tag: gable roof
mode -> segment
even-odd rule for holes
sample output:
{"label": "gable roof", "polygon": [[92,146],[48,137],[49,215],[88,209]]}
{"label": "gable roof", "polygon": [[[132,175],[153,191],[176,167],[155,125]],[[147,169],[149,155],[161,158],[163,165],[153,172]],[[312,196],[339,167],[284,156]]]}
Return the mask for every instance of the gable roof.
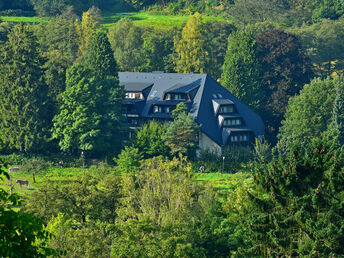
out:
{"label": "gable roof", "polygon": [[[147,93],[145,104],[140,113],[143,118],[171,118],[170,114],[153,114],[150,112],[153,105],[175,105],[181,102],[187,104],[189,113],[194,117],[197,123],[201,125],[201,131],[214,141],[220,146],[225,145],[229,134],[234,130],[240,128],[222,128],[219,123],[217,111],[220,105],[234,104],[237,112],[235,116],[241,117],[244,121],[244,125],[239,129],[252,131],[256,137],[264,133],[264,125],[259,115],[238,99],[208,75],[193,73],[188,74],[166,73],[159,72],[152,73],[119,72],[120,85],[146,85],[151,86],[149,93]],[[163,100],[164,94],[168,92],[173,93],[188,93],[192,92],[192,101],[178,100]]]}

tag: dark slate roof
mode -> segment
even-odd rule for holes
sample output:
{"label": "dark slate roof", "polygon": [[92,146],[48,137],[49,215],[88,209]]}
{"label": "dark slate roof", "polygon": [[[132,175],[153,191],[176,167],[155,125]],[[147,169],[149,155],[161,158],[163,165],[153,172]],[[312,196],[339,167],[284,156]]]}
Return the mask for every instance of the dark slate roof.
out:
{"label": "dark slate roof", "polygon": [[201,85],[201,79],[199,79],[191,83],[186,85],[181,83],[175,85],[165,91],[167,93],[187,93],[197,88]]}
{"label": "dark slate roof", "polygon": [[145,89],[150,86],[152,86],[152,83],[133,82],[124,82],[120,81],[120,85],[124,86],[125,90],[125,91],[130,92],[141,92]]}
{"label": "dark slate roof", "polygon": [[[238,99],[208,75],[192,73],[188,74],[166,73],[147,73],[119,72],[120,83],[123,85],[130,83],[134,83],[143,84],[151,86],[150,92],[147,95],[145,105],[142,107],[141,116],[145,118],[169,118],[170,114],[154,114],[150,113],[151,106],[155,104],[168,103],[172,103],[173,101],[162,100],[165,92],[170,92],[176,90],[185,92],[189,91],[193,91],[193,97],[192,102],[186,102],[189,106],[189,112],[195,119],[197,123],[201,125],[201,131],[219,145],[222,146],[226,143],[230,130],[237,130],[241,127],[229,128],[223,128],[219,126],[218,117],[214,112],[214,102],[218,105],[230,104],[234,103],[237,113],[244,121],[246,129],[242,128],[242,130],[247,130],[252,131],[255,136],[263,135],[264,131],[264,125],[259,115]],[[182,101],[174,101],[175,104]]]}

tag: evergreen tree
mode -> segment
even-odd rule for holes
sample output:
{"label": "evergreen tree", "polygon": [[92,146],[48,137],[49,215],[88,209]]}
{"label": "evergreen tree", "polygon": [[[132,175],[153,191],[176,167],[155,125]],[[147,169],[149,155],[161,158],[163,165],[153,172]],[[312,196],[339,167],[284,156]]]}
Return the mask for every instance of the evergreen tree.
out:
{"label": "evergreen tree", "polygon": [[258,111],[264,98],[265,94],[261,81],[261,70],[259,58],[258,59],[257,45],[253,31],[249,28],[245,28],[231,34],[228,39],[228,47],[223,68],[221,84],[241,100]]}
{"label": "evergreen tree", "polygon": [[175,40],[175,46],[177,54],[174,59],[175,67],[176,72],[180,73],[184,73],[197,72],[204,73],[206,69],[207,59],[206,45],[205,28],[205,24],[200,14],[196,13],[191,17],[183,29],[181,39],[177,38]]}
{"label": "evergreen tree", "polygon": [[85,61],[88,67],[92,70],[99,76],[103,78],[107,76],[111,76],[118,77],[118,70],[116,62],[114,58],[112,49],[107,36],[105,32],[96,32],[93,37],[93,39],[90,43],[87,54],[85,58]]}
{"label": "evergreen tree", "polygon": [[332,118],[332,122],[329,130],[332,131],[334,137],[335,143],[336,146],[340,147],[344,146],[344,92],[343,85],[340,80],[336,88],[336,95],[333,106]]}
{"label": "evergreen tree", "polygon": [[14,27],[9,36],[9,40],[4,46],[0,54],[0,94],[1,98],[0,109],[0,130],[3,132],[1,136],[4,144],[9,145],[10,148],[17,149],[21,151],[25,151],[42,149],[49,135],[49,131],[51,116],[47,107],[49,103],[49,99],[47,95],[47,87],[43,81],[43,71],[42,66],[44,61],[39,51],[37,40],[30,28],[25,25],[21,24]]}
{"label": "evergreen tree", "polygon": [[343,248],[344,243],[343,226],[344,216],[343,201],[344,187],[343,162],[343,150],[333,150],[328,142],[317,139],[311,142],[306,152],[303,146],[297,144],[290,148],[290,152],[286,155],[276,154],[270,164],[256,164],[254,172],[254,181],[259,192],[250,192],[248,200],[241,217],[242,227],[246,229],[245,233],[252,243],[252,248],[241,249],[240,254],[247,255],[274,257],[285,256],[300,256],[335,257],[344,255]]}
{"label": "evergreen tree", "polygon": [[192,153],[197,145],[199,127],[189,113],[186,112],[186,105],[183,103],[179,103],[176,108],[173,112],[174,121],[169,124],[166,132],[164,136],[166,144],[171,150],[172,155],[178,154],[180,155],[185,154],[188,152],[193,155],[195,153]]}
{"label": "evergreen tree", "polygon": [[[109,44],[104,33],[96,33],[90,45],[90,48],[84,63],[80,64],[76,64],[67,70],[66,90],[62,95],[62,102],[59,114],[54,117],[54,130],[53,137],[59,139],[60,149],[67,150],[89,150],[102,153],[109,151],[114,151],[118,150],[121,141],[120,132],[122,124],[122,117],[120,111],[121,101],[124,95],[124,89],[119,84],[116,66]],[[99,47],[93,47],[99,43]]]}

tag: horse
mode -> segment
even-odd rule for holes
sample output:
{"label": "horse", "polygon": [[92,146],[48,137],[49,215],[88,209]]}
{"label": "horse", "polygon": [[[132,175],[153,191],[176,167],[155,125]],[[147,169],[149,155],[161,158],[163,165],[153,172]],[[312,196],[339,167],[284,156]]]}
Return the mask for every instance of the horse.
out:
{"label": "horse", "polygon": [[22,185],[26,185],[28,189],[29,183],[29,181],[27,180],[18,180],[20,179],[16,180],[16,183],[18,183],[22,189]]}

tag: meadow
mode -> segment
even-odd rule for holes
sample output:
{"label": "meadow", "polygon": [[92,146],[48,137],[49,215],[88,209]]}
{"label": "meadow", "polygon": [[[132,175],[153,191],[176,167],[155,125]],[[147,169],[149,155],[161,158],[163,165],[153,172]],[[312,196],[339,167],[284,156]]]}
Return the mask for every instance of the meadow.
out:
{"label": "meadow", "polygon": [[[121,12],[117,13],[111,12],[105,12],[100,23],[106,29],[112,26],[116,23],[122,18],[127,18],[133,20],[134,23],[139,26],[151,27],[162,28],[167,29],[176,26],[180,26],[188,21],[189,16],[185,15],[176,15],[174,16],[170,15],[166,15],[156,14],[146,11],[139,12]],[[4,16],[0,16],[0,20],[7,22],[13,22],[36,23],[44,23],[48,22],[54,18],[34,17],[18,17]],[[205,16],[203,20],[223,20],[223,18],[219,16]]]}

